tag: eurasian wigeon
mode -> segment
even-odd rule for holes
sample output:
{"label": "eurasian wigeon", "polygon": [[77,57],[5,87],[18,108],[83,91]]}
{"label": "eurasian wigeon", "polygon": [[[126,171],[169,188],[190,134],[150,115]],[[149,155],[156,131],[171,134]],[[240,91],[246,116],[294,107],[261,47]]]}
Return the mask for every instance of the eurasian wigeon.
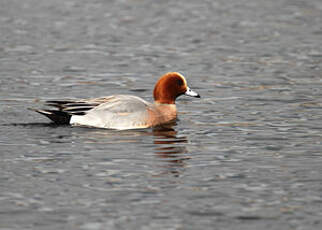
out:
{"label": "eurasian wigeon", "polygon": [[78,100],[46,101],[46,105],[58,108],[58,110],[47,109],[41,110],[35,109],[35,111],[46,116],[57,124],[66,124],[104,128],[123,130],[126,129],[134,129],[154,127],[173,122],[177,116],[177,112],[175,102],[176,98],[183,94],[194,97],[200,98],[199,94],[191,90],[188,86],[184,76],[176,72],[169,72],[161,77],[156,84],[153,93],[154,99],[154,103],[150,103],[138,97],[130,95],[114,95],[105,97],[90,99]]}

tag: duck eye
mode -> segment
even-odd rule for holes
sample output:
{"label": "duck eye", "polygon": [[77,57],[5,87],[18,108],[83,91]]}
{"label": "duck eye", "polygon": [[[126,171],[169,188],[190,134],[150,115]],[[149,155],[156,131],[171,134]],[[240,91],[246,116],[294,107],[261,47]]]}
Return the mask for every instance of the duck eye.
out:
{"label": "duck eye", "polygon": [[180,87],[181,86],[184,84],[182,79],[177,79],[177,83]]}

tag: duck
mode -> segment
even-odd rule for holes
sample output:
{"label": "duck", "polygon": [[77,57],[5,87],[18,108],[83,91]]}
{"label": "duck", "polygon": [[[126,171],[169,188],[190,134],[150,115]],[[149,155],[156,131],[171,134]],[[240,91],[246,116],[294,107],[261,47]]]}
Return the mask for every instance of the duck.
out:
{"label": "duck", "polygon": [[30,109],[47,117],[58,125],[86,126],[90,127],[112,129],[118,130],[141,129],[155,127],[165,125],[174,122],[177,118],[177,111],[175,102],[178,97],[182,95],[192,96],[190,97],[200,98],[199,94],[188,87],[187,82],[184,76],[178,72],[168,72],[159,78],[154,88],[153,93],[154,102],[151,103],[139,97],[132,95],[114,95],[103,97],[87,99],[71,100],[50,100],[45,102],[45,105],[50,106],[52,109]]}

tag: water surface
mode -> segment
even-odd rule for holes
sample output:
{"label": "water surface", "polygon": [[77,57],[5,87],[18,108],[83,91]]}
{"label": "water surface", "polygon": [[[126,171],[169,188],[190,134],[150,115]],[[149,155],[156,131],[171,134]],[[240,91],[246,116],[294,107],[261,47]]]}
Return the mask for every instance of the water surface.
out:
{"label": "water surface", "polygon": [[[322,2],[318,0],[300,1],[277,0],[273,1],[255,0],[229,1],[170,1],[154,2],[143,0],[103,1],[71,0],[63,1],[9,0],[0,3],[0,199],[0,229],[227,229],[321,229],[322,209],[322,167],[321,139],[322,95]],[[43,100],[52,99],[97,97],[113,94],[134,94],[151,101],[153,87],[159,76],[169,71],[179,71],[185,75],[190,86],[202,96],[200,100],[181,96],[177,102],[179,117],[177,123],[165,129],[121,131],[52,125],[47,119],[26,108],[41,108]]]}

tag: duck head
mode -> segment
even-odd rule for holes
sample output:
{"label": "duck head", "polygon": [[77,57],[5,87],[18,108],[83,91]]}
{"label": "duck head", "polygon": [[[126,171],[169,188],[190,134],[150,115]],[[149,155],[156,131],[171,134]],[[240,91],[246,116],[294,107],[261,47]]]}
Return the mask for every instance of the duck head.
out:
{"label": "duck head", "polygon": [[190,96],[200,98],[200,95],[189,88],[185,79],[184,76],[177,72],[169,72],[162,76],[158,81],[155,86],[153,93],[154,99],[156,103],[163,104],[175,104],[175,101],[177,97],[184,94],[188,96]]}

